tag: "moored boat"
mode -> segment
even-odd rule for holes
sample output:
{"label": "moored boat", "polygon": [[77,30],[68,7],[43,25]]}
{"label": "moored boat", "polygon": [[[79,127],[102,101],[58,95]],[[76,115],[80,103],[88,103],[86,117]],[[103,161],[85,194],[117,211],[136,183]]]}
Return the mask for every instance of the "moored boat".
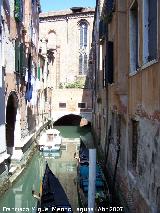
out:
{"label": "moored boat", "polygon": [[39,147],[40,151],[49,152],[57,151],[61,149],[60,148],[62,141],[62,137],[60,136],[60,132],[58,130],[54,129],[49,129],[45,131],[40,138],[39,143]]}
{"label": "moored boat", "polygon": [[[89,176],[89,151],[87,146],[81,141],[79,153],[79,158],[78,162],[77,171],[78,176],[77,185],[79,200],[81,207],[86,208],[88,204],[88,196]],[[95,189],[95,210],[96,208],[98,212],[99,210],[99,209],[103,207],[106,208],[109,206],[110,200],[110,195],[108,187],[102,170],[100,164],[97,163],[96,166],[96,170]]]}
{"label": "moored boat", "polygon": [[73,213],[72,209],[67,196],[64,190],[57,177],[53,174],[48,165],[48,163],[46,163],[45,173],[44,174],[42,184],[42,190],[40,198],[38,202],[37,209],[37,213],[40,212],[49,212],[47,213],[53,212],[51,213],[56,212]]}

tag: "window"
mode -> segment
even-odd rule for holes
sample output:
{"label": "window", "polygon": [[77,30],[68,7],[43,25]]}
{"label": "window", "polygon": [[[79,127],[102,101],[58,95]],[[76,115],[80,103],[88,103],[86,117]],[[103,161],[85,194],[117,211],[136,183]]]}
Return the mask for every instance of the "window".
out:
{"label": "window", "polygon": [[88,39],[87,41],[88,31],[88,23],[87,25],[86,21],[81,21],[79,27],[80,25],[80,48],[79,63],[79,75],[86,75],[87,73],[88,65],[88,61],[87,48],[86,50]]}
{"label": "window", "polygon": [[147,63],[147,62],[157,58],[157,0],[143,0],[143,62],[144,64]]}
{"label": "window", "polygon": [[88,28],[87,23],[83,22],[81,22],[80,25],[80,49],[88,47],[87,46],[87,32]]}
{"label": "window", "polygon": [[114,63],[114,57],[113,46],[113,42],[109,41],[108,42],[107,47],[107,51],[106,64],[106,68],[105,66],[106,71],[106,75],[105,77],[107,81],[107,83],[112,84],[114,81],[114,65],[113,67]]}
{"label": "window", "polygon": [[25,51],[23,43],[20,43],[17,39],[15,42],[15,72],[16,72],[22,75],[26,74],[24,73],[25,69],[24,71],[25,65]]}
{"label": "window", "polygon": [[103,83],[102,81],[103,85],[103,89],[106,85],[106,79],[105,66],[105,60],[103,59],[102,65],[103,79]]}
{"label": "window", "polygon": [[21,0],[15,0],[14,15],[15,18],[17,22],[18,22],[22,21],[23,17],[23,1]]}
{"label": "window", "polygon": [[64,103],[60,102],[59,104],[59,108],[66,108],[66,103]]}
{"label": "window", "polygon": [[107,14],[109,14],[114,10],[114,6],[115,2],[114,0],[107,0],[106,2],[106,6]]}
{"label": "window", "polygon": [[55,31],[51,30],[50,32],[49,30],[48,37],[47,48],[53,50],[57,49],[56,48],[56,35]]}
{"label": "window", "polygon": [[87,67],[88,69],[87,63],[88,61],[87,56],[84,52],[84,54],[80,54],[79,59],[79,74],[82,75],[86,75],[87,73]]}
{"label": "window", "polygon": [[138,67],[138,39],[139,41],[138,36],[138,6],[137,1],[135,1],[130,10],[130,73],[132,73],[136,71]]}
{"label": "window", "polygon": [[132,159],[131,159],[132,161],[132,165],[134,169],[136,169],[137,161],[137,154],[138,140],[138,132],[139,122],[134,120],[132,120]]}
{"label": "window", "polygon": [[78,103],[78,108],[86,108],[86,103],[80,102],[82,103]]}

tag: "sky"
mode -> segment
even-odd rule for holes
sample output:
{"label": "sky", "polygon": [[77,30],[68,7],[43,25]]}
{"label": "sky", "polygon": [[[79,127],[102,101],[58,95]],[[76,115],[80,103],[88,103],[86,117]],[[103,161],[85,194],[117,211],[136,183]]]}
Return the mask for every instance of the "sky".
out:
{"label": "sky", "polygon": [[43,12],[51,11],[55,10],[59,10],[68,9],[68,8],[80,6],[85,7],[93,7],[94,9],[96,2],[95,4],[96,0],[40,0],[41,4],[42,13]]}

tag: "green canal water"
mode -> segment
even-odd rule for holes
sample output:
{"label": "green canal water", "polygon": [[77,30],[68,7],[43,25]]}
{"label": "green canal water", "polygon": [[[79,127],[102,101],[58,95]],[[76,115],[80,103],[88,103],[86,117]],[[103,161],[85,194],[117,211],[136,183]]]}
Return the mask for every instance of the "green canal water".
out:
{"label": "green canal water", "polygon": [[40,183],[42,179],[44,172],[45,164],[47,160],[50,167],[53,172],[59,179],[68,197],[74,212],[77,212],[78,204],[78,198],[76,185],[74,181],[77,175],[76,167],[77,163],[73,156],[76,151],[78,150],[79,144],[73,140],[72,139],[78,138],[81,136],[91,137],[90,128],[86,127],[81,128],[77,126],[59,126],[53,127],[60,131],[63,138],[69,138],[70,140],[65,143],[65,139],[64,140],[63,149],[58,152],[52,155],[45,155],[37,150],[33,157],[31,161],[23,173],[14,184],[0,199],[0,213],[5,212],[17,213],[21,212],[25,212],[36,213],[36,207],[37,203],[36,199],[32,197],[32,188],[39,193],[40,187]]}

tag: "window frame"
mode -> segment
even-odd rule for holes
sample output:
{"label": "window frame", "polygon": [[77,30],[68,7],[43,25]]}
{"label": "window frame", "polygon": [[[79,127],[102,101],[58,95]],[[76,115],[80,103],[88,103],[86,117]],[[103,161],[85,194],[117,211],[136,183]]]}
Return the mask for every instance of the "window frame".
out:
{"label": "window frame", "polygon": [[[153,39],[150,37],[149,28],[149,19],[151,14],[150,13],[150,4],[152,1],[150,3],[150,0],[143,0],[143,15],[142,19],[143,27],[143,65],[150,64],[150,62],[157,60],[158,54],[158,1],[156,0],[157,5],[156,6],[157,10],[156,11],[156,28],[155,39]],[[151,49],[150,40],[152,43],[152,40],[156,41],[155,49],[156,47],[155,53],[156,51],[155,58],[153,55],[153,58],[149,58],[151,57]],[[147,25],[148,27],[145,26]]]}
{"label": "window frame", "polygon": [[[130,66],[129,70],[129,74],[132,75],[137,72],[137,71],[139,68],[139,36],[139,6],[137,0],[134,0],[132,4],[129,9],[129,62]],[[135,34],[133,31],[133,24],[135,24],[134,17],[133,17],[135,8],[137,13],[137,18],[136,22],[137,26],[135,26]],[[133,39],[135,39],[136,45],[134,44],[133,43]],[[136,32],[136,37],[135,35]]]}
{"label": "window frame", "polygon": [[79,58],[79,75],[87,75],[88,66],[88,62],[87,64],[88,60],[88,57],[86,53],[80,53]]}
{"label": "window frame", "polygon": [[[61,109],[65,109],[67,106],[66,102],[59,102],[59,107]],[[66,106],[60,106],[62,104],[63,105],[64,104]]]}
{"label": "window frame", "polygon": [[[87,103],[85,102],[78,102],[77,105],[78,108],[81,109],[86,109],[87,107]],[[85,107],[79,107],[79,104],[85,104]]]}
{"label": "window frame", "polygon": [[88,26],[87,22],[83,21],[81,21],[79,25],[80,27],[80,49],[84,49],[88,47]]}

